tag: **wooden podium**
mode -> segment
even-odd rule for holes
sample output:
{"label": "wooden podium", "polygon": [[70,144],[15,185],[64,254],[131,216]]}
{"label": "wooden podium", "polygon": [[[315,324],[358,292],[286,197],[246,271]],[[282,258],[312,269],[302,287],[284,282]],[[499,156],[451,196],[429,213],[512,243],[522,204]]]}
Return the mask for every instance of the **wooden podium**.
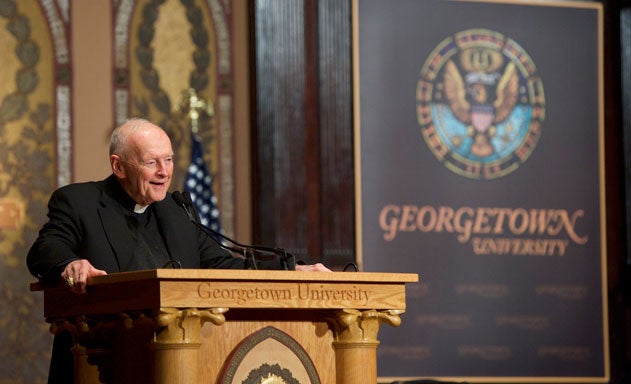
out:
{"label": "wooden podium", "polygon": [[75,379],[76,383],[222,383],[283,383],[362,384],[377,383],[376,353],[378,344],[377,334],[382,323],[398,326],[405,308],[405,284],[418,281],[417,274],[342,272],[321,273],[290,271],[159,269],[115,274],[89,278],[87,294],[78,295],[63,287],[44,287],[34,283],[30,289],[44,292],[44,314],[53,334],[68,330],[74,337]]}

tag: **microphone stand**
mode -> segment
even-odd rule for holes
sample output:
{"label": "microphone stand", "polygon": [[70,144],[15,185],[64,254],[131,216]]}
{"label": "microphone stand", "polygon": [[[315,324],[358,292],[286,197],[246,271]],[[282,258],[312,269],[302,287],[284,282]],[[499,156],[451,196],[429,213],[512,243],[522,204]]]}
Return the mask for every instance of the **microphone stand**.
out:
{"label": "microphone stand", "polygon": [[193,224],[205,233],[209,237],[218,244],[222,248],[234,252],[238,254],[242,254],[246,259],[245,264],[245,269],[258,269],[255,258],[254,251],[251,249],[243,247],[237,248],[227,245],[218,240],[215,236],[217,232],[201,224],[194,220],[189,216],[189,218]]}
{"label": "microphone stand", "polygon": [[[221,247],[230,251],[243,255],[246,260],[246,269],[258,269],[256,262],[256,257],[257,252],[262,252],[272,254],[280,259],[281,265],[284,270],[290,270],[290,265],[295,265],[295,256],[284,249],[280,248],[276,248],[254,245],[244,245],[212,229],[207,227],[200,223],[194,217],[191,209],[193,204],[192,200],[188,192],[173,191],[172,197],[178,205],[184,209],[192,223],[215,241]],[[218,240],[218,237],[238,247],[236,248],[229,246]]]}

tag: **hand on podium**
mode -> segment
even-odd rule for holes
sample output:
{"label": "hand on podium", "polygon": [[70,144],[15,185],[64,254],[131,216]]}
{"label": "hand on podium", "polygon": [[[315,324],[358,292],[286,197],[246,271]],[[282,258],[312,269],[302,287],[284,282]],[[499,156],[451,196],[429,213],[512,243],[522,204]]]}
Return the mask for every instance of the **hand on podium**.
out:
{"label": "hand on podium", "polygon": [[317,272],[330,272],[332,271],[321,263],[315,263],[317,264],[309,265],[305,265],[297,264],[295,267],[296,271]]}
{"label": "hand on podium", "polygon": [[68,263],[61,275],[70,289],[74,292],[79,293],[85,293],[86,291],[87,278],[94,276],[106,275],[107,271],[96,269],[87,259],[80,259]]}

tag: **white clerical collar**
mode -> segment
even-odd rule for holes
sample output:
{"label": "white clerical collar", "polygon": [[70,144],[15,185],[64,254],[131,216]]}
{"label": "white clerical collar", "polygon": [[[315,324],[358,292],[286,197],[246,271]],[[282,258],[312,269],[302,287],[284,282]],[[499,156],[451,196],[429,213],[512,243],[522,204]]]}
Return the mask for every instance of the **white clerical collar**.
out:
{"label": "white clerical collar", "polygon": [[145,212],[145,210],[150,206],[148,205],[142,205],[136,204],[134,208],[134,213],[136,213],[141,214]]}

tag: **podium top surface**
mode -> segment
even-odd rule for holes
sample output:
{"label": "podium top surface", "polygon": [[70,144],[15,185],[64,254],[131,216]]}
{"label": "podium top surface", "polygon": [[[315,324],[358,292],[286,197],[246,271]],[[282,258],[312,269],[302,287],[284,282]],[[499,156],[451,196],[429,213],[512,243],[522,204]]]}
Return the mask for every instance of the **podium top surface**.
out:
{"label": "podium top surface", "polygon": [[[208,269],[154,269],[137,271],[114,273],[107,275],[88,278],[88,286],[92,286],[144,280],[173,280],[190,281],[209,280],[213,281],[240,280],[304,282],[316,282],[321,281],[343,283],[409,283],[418,282],[419,278],[417,274],[411,273],[356,272],[313,272],[291,271],[263,270]],[[31,283],[31,291],[37,291],[47,289],[41,283]]]}
{"label": "podium top surface", "polygon": [[405,284],[417,282],[419,275],[408,273],[336,272],[318,272],[250,270],[155,269],[96,276],[88,279],[87,294],[74,294],[62,285],[46,286],[35,283],[31,284],[31,291],[43,291],[46,318],[84,314],[115,313],[123,311],[150,310],[161,308],[218,308],[317,309],[405,309]]}
{"label": "podium top surface", "polygon": [[90,283],[93,284],[144,279],[193,280],[254,280],[277,281],[307,281],[311,282],[318,281],[341,282],[405,283],[418,281],[418,274],[407,273],[348,272],[310,272],[266,270],[239,270],[229,269],[225,270],[213,269],[156,269],[150,270],[118,273],[107,276],[98,276],[91,279]]}

